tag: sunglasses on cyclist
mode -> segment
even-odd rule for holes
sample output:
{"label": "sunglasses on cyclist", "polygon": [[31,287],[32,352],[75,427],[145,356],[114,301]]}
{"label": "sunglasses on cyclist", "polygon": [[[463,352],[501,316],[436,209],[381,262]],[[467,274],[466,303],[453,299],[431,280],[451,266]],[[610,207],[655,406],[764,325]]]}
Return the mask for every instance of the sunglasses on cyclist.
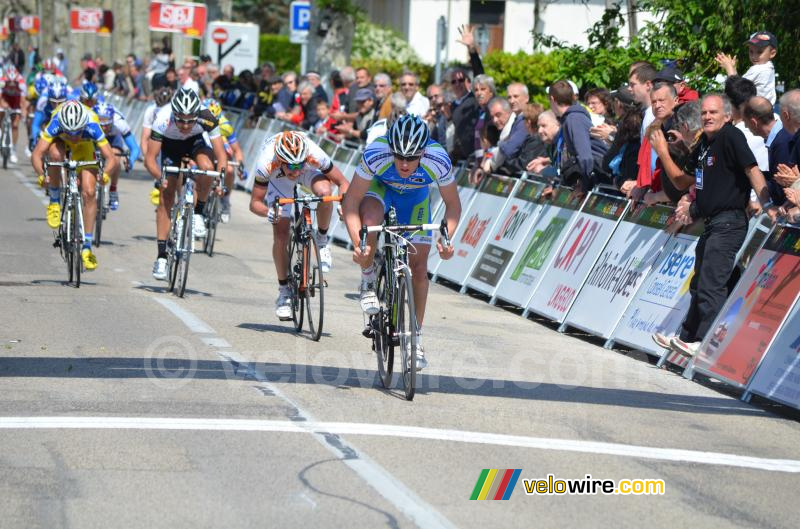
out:
{"label": "sunglasses on cyclist", "polygon": [[394,154],[394,158],[401,161],[412,162],[419,160],[422,156],[421,155],[407,156],[403,156],[396,154]]}
{"label": "sunglasses on cyclist", "polygon": [[286,163],[286,168],[287,166],[288,170],[294,171],[303,169],[305,162],[301,162],[294,164],[290,163]]}
{"label": "sunglasses on cyclist", "polygon": [[191,118],[187,119],[176,116],[175,117],[176,122],[183,124],[192,124],[196,123],[197,119],[198,118]]}

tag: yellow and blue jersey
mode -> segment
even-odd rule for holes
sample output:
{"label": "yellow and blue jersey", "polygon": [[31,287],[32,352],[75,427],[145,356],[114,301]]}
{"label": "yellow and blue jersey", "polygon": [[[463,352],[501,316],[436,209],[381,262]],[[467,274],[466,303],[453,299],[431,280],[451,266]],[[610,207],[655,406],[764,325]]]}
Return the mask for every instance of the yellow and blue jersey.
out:
{"label": "yellow and blue jersey", "polygon": [[89,121],[79,134],[71,135],[65,132],[59,120],[58,115],[59,105],[53,112],[51,119],[45,128],[41,131],[40,138],[50,143],[57,139],[62,141],[69,149],[72,155],[72,159],[76,161],[90,161],[94,160],[94,155],[95,147],[101,147],[109,143],[101,127],[98,116],[92,110],[86,110],[91,113]]}

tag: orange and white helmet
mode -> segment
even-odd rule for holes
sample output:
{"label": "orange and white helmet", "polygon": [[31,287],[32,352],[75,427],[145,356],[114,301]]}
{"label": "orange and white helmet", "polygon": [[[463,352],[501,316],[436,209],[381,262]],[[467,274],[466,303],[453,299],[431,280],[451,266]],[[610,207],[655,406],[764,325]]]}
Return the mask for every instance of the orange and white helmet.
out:
{"label": "orange and white helmet", "polygon": [[275,143],[275,151],[277,158],[288,164],[297,165],[305,162],[308,154],[308,146],[305,138],[303,134],[297,131],[286,131],[279,134]]}

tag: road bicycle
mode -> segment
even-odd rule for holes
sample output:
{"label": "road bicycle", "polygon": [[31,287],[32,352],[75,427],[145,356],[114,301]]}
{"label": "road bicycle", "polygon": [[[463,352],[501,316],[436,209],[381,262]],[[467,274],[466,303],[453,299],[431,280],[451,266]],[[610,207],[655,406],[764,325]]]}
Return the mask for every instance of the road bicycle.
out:
{"label": "road bicycle", "polygon": [[[59,167],[62,171],[62,181],[67,184],[62,186],[61,215],[61,222],[53,246],[59,248],[61,254],[67,265],[68,273],[68,282],[79,288],[82,268],[83,265],[81,255],[84,240],[83,207],[78,181],[78,171],[87,167],[97,167],[97,161],[76,161],[68,160],[61,162],[44,162],[45,173],[49,167]],[[64,172],[66,172],[66,179],[64,179]]]}
{"label": "road bicycle", "polygon": [[14,149],[12,129],[13,116],[21,114],[21,110],[17,109],[6,108],[0,110],[4,114],[0,128],[0,154],[2,157],[2,163],[3,169],[8,169],[8,161]]}
{"label": "road bicycle", "polygon": [[288,282],[291,293],[292,319],[297,333],[302,330],[305,315],[313,341],[318,341],[322,334],[324,306],[324,289],[326,285],[321,267],[320,254],[314,235],[311,204],[323,202],[341,202],[342,196],[330,196],[298,195],[298,186],[295,186],[293,198],[279,198],[274,201],[273,219],[279,219],[280,205],[293,204],[293,222],[290,229]]}
{"label": "road bicycle", "polygon": [[378,369],[382,387],[391,388],[395,348],[399,347],[401,355],[402,380],[406,400],[413,400],[416,387],[416,357],[418,338],[418,326],[415,309],[411,270],[408,263],[409,249],[414,247],[407,238],[417,231],[438,230],[446,247],[450,242],[446,221],[436,224],[397,225],[396,210],[392,206],[386,214],[385,224],[377,226],[362,226],[360,233],[360,247],[362,252],[366,250],[367,234],[378,233],[377,250],[375,254],[375,266],[378,272],[375,290],[379,303],[379,312],[370,316],[364,335],[372,339],[372,347],[377,356]]}
{"label": "road bicycle", "polygon": [[[193,221],[195,202],[195,177],[200,176],[207,176],[214,179],[212,189],[217,189],[220,181],[224,181],[224,171],[201,170],[189,167],[183,162],[180,166],[163,166],[161,178],[162,183],[169,175],[177,175],[178,185],[182,187],[176,194],[176,201],[170,212],[171,223],[167,244],[167,269],[169,285],[168,291],[173,292],[179,297],[184,297],[189,268],[190,257],[194,250]],[[213,196],[217,191],[212,191]]]}

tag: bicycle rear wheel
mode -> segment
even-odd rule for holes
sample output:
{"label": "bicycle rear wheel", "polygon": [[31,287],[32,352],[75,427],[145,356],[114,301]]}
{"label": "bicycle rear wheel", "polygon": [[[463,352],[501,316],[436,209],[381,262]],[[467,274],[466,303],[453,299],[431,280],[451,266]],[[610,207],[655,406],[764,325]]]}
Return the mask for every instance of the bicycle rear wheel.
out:
{"label": "bicycle rear wheel", "polygon": [[186,219],[181,219],[176,206],[173,206],[171,217],[171,223],[169,235],[167,242],[167,266],[169,283],[168,292],[173,292],[175,287],[177,276],[177,269],[179,261],[179,238],[183,231],[181,226]]}
{"label": "bicycle rear wheel", "polygon": [[94,234],[93,245],[99,247],[101,244],[102,225],[104,218],[105,188],[105,187],[102,183],[102,175],[99,176],[100,180],[97,185],[96,199],[97,203],[97,209]]}
{"label": "bicycle rear wheel", "polygon": [[303,246],[295,239],[294,232],[290,233],[289,252],[289,268],[287,277],[291,293],[292,318],[297,332],[302,331],[304,312],[304,305],[300,290],[302,283],[304,265],[301,252],[299,253],[298,246]]}
{"label": "bicycle rear wheel", "polygon": [[318,342],[322,333],[324,308],[324,280],[321,268],[319,249],[313,236],[309,233],[307,243],[304,249],[304,254],[306,281],[305,298],[308,326],[313,340]]}
{"label": "bicycle rear wheel", "polygon": [[204,242],[204,252],[210,257],[212,257],[214,248],[217,226],[219,221],[220,205],[220,200],[218,195],[213,190],[211,196],[206,204],[204,214],[207,226],[207,233]]}
{"label": "bicycle rear wheel", "polygon": [[416,353],[418,337],[417,332],[416,318],[411,277],[408,268],[403,268],[398,275],[397,322],[396,332],[399,339],[402,361],[402,375],[406,400],[413,400],[416,387]]}
{"label": "bicycle rear wheel", "polygon": [[71,211],[72,219],[72,237],[71,244],[74,273],[74,283],[76,288],[80,288],[82,265],[82,260],[81,255],[83,240],[83,235],[81,229],[81,220],[78,214],[80,210],[77,206],[77,200],[73,200]]}
{"label": "bicycle rear wheel", "polygon": [[71,233],[73,228],[72,221],[72,209],[65,204],[65,208],[62,212],[62,219],[59,231],[59,242],[60,250],[67,266],[68,272],[68,284],[72,284],[74,277],[74,272],[73,259],[74,255],[72,251],[72,240]]}
{"label": "bicycle rear wheel", "polygon": [[379,272],[376,284],[376,293],[378,297],[380,309],[379,313],[370,317],[370,325],[372,329],[373,350],[376,352],[379,377],[384,388],[390,388],[392,381],[394,354],[394,346],[392,342],[392,330],[390,322],[391,292],[391,287],[385,266],[378,264],[377,254],[375,266],[379,266]]}
{"label": "bicycle rear wheel", "polygon": [[186,204],[183,211],[184,220],[182,233],[178,233],[180,240],[177,253],[178,258],[176,262],[176,277],[175,292],[178,297],[184,297],[188,275],[191,252],[193,240],[192,218],[192,204]]}

